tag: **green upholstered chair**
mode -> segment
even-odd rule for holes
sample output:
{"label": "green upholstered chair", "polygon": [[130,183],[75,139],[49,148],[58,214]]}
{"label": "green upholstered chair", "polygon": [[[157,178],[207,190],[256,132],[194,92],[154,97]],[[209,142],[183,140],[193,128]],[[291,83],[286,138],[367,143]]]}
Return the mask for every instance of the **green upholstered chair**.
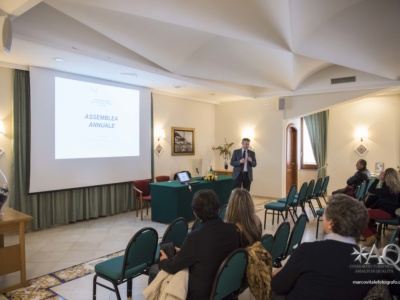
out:
{"label": "green upholstered chair", "polygon": [[320,208],[320,209],[316,211],[317,219],[316,234],[316,239],[318,239],[318,235],[319,225],[320,220],[324,213],[324,208]]}
{"label": "green upholstered chair", "polygon": [[[278,218],[278,224],[279,222],[279,215],[281,215],[284,220],[286,220],[288,216],[288,212],[289,213],[294,223],[296,221],[295,220],[290,210],[290,208],[295,198],[296,192],[296,185],[293,185],[290,189],[288,194],[286,198],[283,198],[279,200],[275,202],[271,202],[264,205],[265,210],[264,223],[264,230],[266,227],[266,222],[267,214],[272,214],[272,224],[274,224],[274,220],[275,212],[277,212]],[[283,212],[286,212],[285,216],[284,218]],[[284,201],[281,202],[279,201],[283,199]],[[270,210],[272,212],[267,212]]]}
{"label": "green upholstered chair", "polygon": [[321,189],[318,195],[318,197],[322,197],[324,200],[327,205],[327,201],[325,197],[325,196],[327,192],[328,185],[330,180],[330,177],[328,176],[327,175],[323,181]]}
{"label": "green upholstered chair", "polygon": [[[165,231],[161,240],[161,242],[169,241],[173,242],[174,246],[181,248],[183,242],[188,232],[188,223],[186,219],[182,217],[179,217],[169,224],[169,225]],[[160,249],[160,245],[158,243],[155,258],[155,263],[159,262]]]}
{"label": "green upholstered chair", "polygon": [[[96,289],[97,285],[101,286],[116,293],[117,299],[121,299],[118,287],[121,284],[127,282],[127,296],[128,298],[132,297],[132,279],[147,272],[150,266],[154,263],[154,259],[158,241],[158,234],[156,230],[149,227],[145,227],[137,232],[128,243],[124,255],[110,259],[106,261],[99,263],[94,267],[95,273],[93,280],[93,299],[96,299]],[[99,277],[111,283],[112,287],[109,286],[97,281],[98,276]]]}
{"label": "green upholstered chair", "polygon": [[274,235],[274,240],[273,247],[271,253],[272,260],[274,267],[282,267],[281,262],[284,258],[287,247],[289,235],[290,233],[290,223],[288,222],[283,222],[278,228]]}
{"label": "green upholstered chair", "polygon": [[301,215],[300,215],[295,224],[290,234],[286,251],[284,256],[282,260],[286,259],[289,255],[290,256],[297,246],[301,243],[302,239],[305,229],[307,221],[307,217],[303,214]]}
{"label": "green upholstered chair", "polygon": [[315,184],[314,189],[312,193],[312,199],[314,199],[316,200],[319,207],[320,208],[322,208],[322,205],[320,201],[318,196],[320,193],[322,186],[323,180],[322,178],[318,178]]}
{"label": "green upholstered chair", "polygon": [[181,217],[176,219],[175,219],[166,229],[162,238],[162,242],[168,241],[172,241],[176,247],[180,248],[187,234],[188,230],[188,222],[185,218]]}
{"label": "green upholstered chair", "polygon": [[268,252],[269,253],[273,252],[272,251],[274,240],[274,236],[271,234],[264,234],[261,239],[261,243],[263,246]]}
{"label": "green upholstered chair", "polygon": [[242,292],[246,282],[246,271],[248,258],[246,250],[239,248],[230,253],[222,263],[219,268],[217,272],[214,280],[212,289],[210,297],[210,300],[235,299]]}
{"label": "green upholstered chair", "polygon": [[315,184],[315,180],[313,179],[312,178],[308,184],[306,194],[306,199],[305,203],[307,203],[308,204],[311,211],[314,217],[316,217],[316,212],[312,202],[313,196],[312,196],[314,189]]}

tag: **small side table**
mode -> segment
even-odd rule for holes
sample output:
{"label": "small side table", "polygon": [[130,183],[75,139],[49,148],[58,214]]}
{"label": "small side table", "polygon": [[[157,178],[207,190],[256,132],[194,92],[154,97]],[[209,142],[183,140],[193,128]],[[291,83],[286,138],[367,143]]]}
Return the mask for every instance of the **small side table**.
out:
{"label": "small side table", "polygon": [[[0,289],[0,293],[11,291],[22,287],[27,286],[26,277],[25,243],[25,230],[28,228],[29,222],[33,218],[30,216],[10,208],[3,208],[3,213],[0,217],[0,276],[20,271],[20,283]],[[4,247],[4,233],[19,232],[19,244]]]}

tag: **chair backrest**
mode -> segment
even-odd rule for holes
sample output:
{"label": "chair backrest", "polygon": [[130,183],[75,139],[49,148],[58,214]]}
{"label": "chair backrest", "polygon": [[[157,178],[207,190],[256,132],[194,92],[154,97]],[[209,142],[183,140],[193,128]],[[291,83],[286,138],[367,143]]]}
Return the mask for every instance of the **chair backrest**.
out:
{"label": "chair backrest", "polygon": [[297,195],[297,204],[300,204],[306,200],[308,184],[307,182],[304,182],[301,187],[299,193]]}
{"label": "chair backrest", "polygon": [[223,220],[224,220],[226,212],[227,206],[227,204],[224,204],[224,205],[220,207],[219,212],[219,217]]}
{"label": "chair backrest", "polygon": [[323,181],[321,177],[319,178],[318,178],[315,184],[313,193],[312,194],[313,198],[318,196],[319,194],[320,196],[320,192],[322,187],[322,183]]}
{"label": "chair backrest", "polygon": [[364,192],[367,185],[367,182],[365,180],[360,184],[362,185],[358,186],[357,190],[355,194],[356,194],[356,198],[359,200],[363,200],[364,196]]}
{"label": "chair backrest", "polygon": [[271,254],[272,250],[274,242],[274,236],[271,234],[264,234],[261,239],[261,243],[266,250],[267,250],[269,254],[270,252]]}
{"label": "chair backrest", "polygon": [[324,196],[327,191],[327,189],[330,178],[329,176],[326,176],[323,182],[320,193],[321,197],[323,194]]}
{"label": "chair backrest", "polygon": [[239,248],[230,253],[222,263],[219,268],[214,279],[213,286],[211,291],[210,300],[220,300],[232,295],[238,295],[241,291],[246,279],[246,270],[248,258],[246,250]]}
{"label": "chair backrest", "polygon": [[294,250],[294,248],[300,244],[304,233],[307,221],[307,217],[305,214],[301,214],[297,220],[293,228],[288,241],[288,244],[285,255],[285,258],[290,255],[291,255]]}
{"label": "chair backrest", "polygon": [[280,260],[279,258],[285,257],[284,256],[287,247],[288,239],[290,232],[290,223],[288,222],[283,222],[278,228],[276,232],[275,231],[273,247],[271,253],[271,255],[273,263]]}
{"label": "chair backrest", "polygon": [[306,193],[306,199],[308,200],[312,199],[313,192],[314,190],[315,182],[314,178],[313,180],[312,178],[308,184],[307,190]]}
{"label": "chair backrest", "polygon": [[[143,180],[137,180],[133,181],[133,183],[134,187],[135,187],[143,192],[142,196],[149,196],[150,194],[150,184],[151,180],[149,179],[145,179]],[[140,198],[140,193],[139,193],[136,191],[135,191],[137,199],[139,196]]]}
{"label": "chair backrest", "polygon": [[155,178],[157,182],[161,182],[170,181],[170,176],[166,175],[159,175],[161,176],[156,176]]}
{"label": "chair backrest", "polygon": [[126,248],[124,256],[123,267],[120,278],[121,282],[124,278],[129,278],[132,272],[137,273],[137,268],[139,267],[145,269],[153,264],[155,256],[158,243],[158,235],[157,231],[153,228],[149,227],[145,227],[137,232],[131,239],[128,244]]}
{"label": "chair backrest", "polygon": [[182,217],[175,219],[166,229],[162,238],[162,242],[168,241],[172,241],[176,247],[180,248],[187,234],[188,230],[188,223],[186,219]]}
{"label": "chair backrest", "polygon": [[202,225],[201,221],[198,219],[196,219],[193,224],[191,228],[191,231],[193,231],[201,227]]}
{"label": "chair backrest", "polygon": [[368,189],[370,181],[370,179],[368,179],[365,181],[366,183],[364,187],[363,195],[362,195],[364,199],[368,193]]}
{"label": "chair backrest", "polygon": [[295,199],[297,188],[298,187],[294,184],[290,189],[288,195],[287,194],[285,206],[287,208],[292,205]]}

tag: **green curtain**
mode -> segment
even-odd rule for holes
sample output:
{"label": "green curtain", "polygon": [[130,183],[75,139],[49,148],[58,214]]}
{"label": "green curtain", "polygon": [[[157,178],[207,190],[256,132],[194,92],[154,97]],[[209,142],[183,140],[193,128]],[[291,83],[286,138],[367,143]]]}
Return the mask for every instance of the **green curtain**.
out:
{"label": "green curtain", "polygon": [[307,127],[311,142],[313,153],[316,160],[317,165],[318,169],[318,178],[325,178],[327,165],[326,166],[327,148],[327,130],[328,128],[329,110],[318,113],[304,117]]}
{"label": "green curtain", "polygon": [[28,194],[30,155],[29,151],[30,147],[30,87],[29,72],[21,70],[14,70],[14,110],[13,123],[14,131],[12,173],[13,174],[10,198],[10,205],[17,210],[32,216],[33,218],[30,224],[30,228],[34,230],[46,228],[60,224],[66,224],[82,220],[121,213],[126,211],[136,209],[135,200],[131,182],[116,184],[75,189],[42,193]]}

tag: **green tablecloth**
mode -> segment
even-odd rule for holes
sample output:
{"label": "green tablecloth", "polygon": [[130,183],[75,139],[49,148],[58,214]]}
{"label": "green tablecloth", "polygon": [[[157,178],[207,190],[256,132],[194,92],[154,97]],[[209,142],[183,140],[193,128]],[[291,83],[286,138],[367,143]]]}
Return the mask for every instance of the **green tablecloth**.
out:
{"label": "green tablecloth", "polygon": [[211,189],[215,191],[219,198],[221,205],[227,204],[233,187],[233,181],[231,176],[218,175],[218,180],[209,182],[204,180],[192,179],[193,180],[199,181],[199,183],[191,184],[191,191],[187,185],[182,184],[177,180],[168,182],[150,183],[151,199],[151,207],[152,221],[164,223],[170,223],[178,217],[183,217],[189,221],[194,220],[195,218],[191,206],[192,198],[196,191],[203,189]]}

